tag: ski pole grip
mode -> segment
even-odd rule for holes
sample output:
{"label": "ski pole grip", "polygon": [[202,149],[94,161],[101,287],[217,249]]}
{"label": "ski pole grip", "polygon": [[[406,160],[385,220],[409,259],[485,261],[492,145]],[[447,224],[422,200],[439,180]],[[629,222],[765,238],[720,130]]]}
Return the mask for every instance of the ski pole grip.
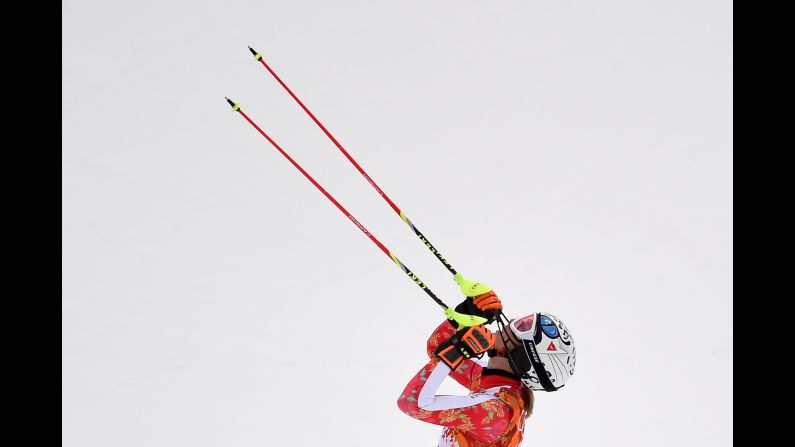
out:
{"label": "ski pole grip", "polygon": [[457,323],[459,327],[469,327],[481,325],[487,323],[488,319],[479,316],[463,314],[455,311],[451,306],[445,309],[444,313],[447,318]]}
{"label": "ski pole grip", "polygon": [[464,277],[461,273],[455,273],[454,278],[455,282],[459,285],[461,292],[466,296],[477,296],[487,292],[492,291],[492,287],[486,284],[480,283],[469,279]]}

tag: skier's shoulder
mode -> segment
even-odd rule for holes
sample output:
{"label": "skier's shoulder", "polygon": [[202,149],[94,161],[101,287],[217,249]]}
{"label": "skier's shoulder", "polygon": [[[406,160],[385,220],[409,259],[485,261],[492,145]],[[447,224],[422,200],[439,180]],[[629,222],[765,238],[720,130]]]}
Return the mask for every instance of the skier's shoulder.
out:
{"label": "skier's shoulder", "polygon": [[499,385],[477,391],[471,393],[468,397],[475,399],[481,399],[488,398],[500,400],[507,404],[514,397],[521,398],[521,391],[518,387],[514,387],[509,385]]}

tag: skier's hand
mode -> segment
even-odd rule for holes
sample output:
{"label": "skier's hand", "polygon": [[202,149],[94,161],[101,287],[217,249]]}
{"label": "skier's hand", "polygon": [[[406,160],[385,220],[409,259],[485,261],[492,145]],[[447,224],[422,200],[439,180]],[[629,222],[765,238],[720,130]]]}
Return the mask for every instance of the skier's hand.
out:
{"label": "skier's hand", "polygon": [[[493,322],[497,317],[502,308],[501,302],[499,298],[490,286],[470,280],[464,277],[459,272],[454,277],[455,281],[459,284],[461,291],[468,297],[456,307],[455,311],[461,314],[472,315],[486,319],[486,324]],[[459,324],[450,318],[451,323],[455,327],[459,327]]]}
{"label": "skier's hand", "polygon": [[488,313],[490,311],[498,312],[502,310],[503,307],[499,298],[494,291],[488,291],[488,292],[478,295],[472,298],[474,304],[478,310],[484,313]]}
{"label": "skier's hand", "polygon": [[446,341],[439,344],[434,353],[437,357],[454,371],[461,365],[466,358],[478,357],[493,347],[496,341],[495,335],[487,328],[483,325],[479,325],[462,329],[457,332]]}
{"label": "skier's hand", "polygon": [[[492,323],[497,317],[503,308],[500,299],[493,290],[473,297],[468,297],[457,306],[456,305],[455,311],[462,314],[472,315],[486,319],[486,324]],[[450,320],[454,327],[459,327],[456,321]]]}

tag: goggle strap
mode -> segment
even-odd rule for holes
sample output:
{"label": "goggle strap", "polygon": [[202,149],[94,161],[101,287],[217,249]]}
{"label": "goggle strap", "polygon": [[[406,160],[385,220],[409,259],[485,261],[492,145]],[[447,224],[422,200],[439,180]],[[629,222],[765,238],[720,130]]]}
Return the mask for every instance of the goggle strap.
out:
{"label": "goggle strap", "polygon": [[538,352],[536,348],[535,343],[532,341],[525,341],[525,347],[529,348],[529,358],[532,365],[539,378],[540,383],[544,389],[544,390],[550,392],[558,390],[552,383],[543,365],[538,356]]}

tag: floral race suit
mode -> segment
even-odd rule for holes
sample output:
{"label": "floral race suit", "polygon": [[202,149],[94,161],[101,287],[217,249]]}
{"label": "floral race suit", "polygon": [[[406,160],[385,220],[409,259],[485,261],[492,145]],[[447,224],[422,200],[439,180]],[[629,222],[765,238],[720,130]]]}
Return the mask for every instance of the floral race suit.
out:
{"label": "floral race suit", "polygon": [[[455,328],[446,320],[434,332],[428,340],[427,349],[430,360],[408,384],[398,400],[398,407],[407,415],[420,420],[445,427],[439,442],[438,447],[515,447],[521,444],[524,425],[524,411],[521,395],[521,382],[514,376],[499,370],[488,370],[472,360],[466,360],[455,372],[435,357],[434,352],[437,346],[455,333]],[[436,395],[436,391],[448,375],[472,392],[466,396],[450,396]]]}

